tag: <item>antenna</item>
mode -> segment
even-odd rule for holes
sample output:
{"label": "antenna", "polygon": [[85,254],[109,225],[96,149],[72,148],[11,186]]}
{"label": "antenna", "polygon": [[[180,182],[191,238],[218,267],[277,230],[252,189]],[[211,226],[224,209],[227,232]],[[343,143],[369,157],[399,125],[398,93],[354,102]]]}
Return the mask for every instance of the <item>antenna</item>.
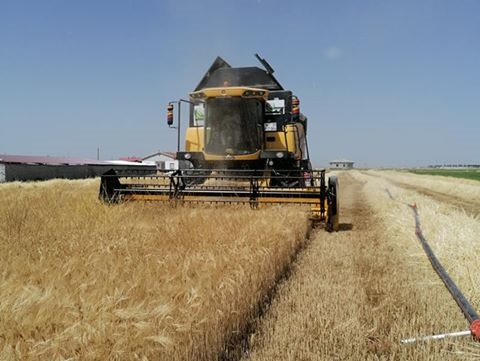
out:
{"label": "antenna", "polygon": [[255,54],[256,57],[265,68],[267,71],[267,73],[272,74],[274,73],[274,70],[270,65],[265,59],[260,57],[258,53]]}

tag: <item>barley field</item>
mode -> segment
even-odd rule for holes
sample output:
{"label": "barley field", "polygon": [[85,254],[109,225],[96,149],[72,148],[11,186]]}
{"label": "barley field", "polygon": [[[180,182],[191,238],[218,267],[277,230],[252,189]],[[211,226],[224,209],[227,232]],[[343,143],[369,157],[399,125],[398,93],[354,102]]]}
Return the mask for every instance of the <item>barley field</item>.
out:
{"label": "barley field", "polygon": [[477,271],[480,246],[480,211],[479,186],[471,181],[390,171],[350,171],[336,173],[340,182],[340,232],[328,233],[316,228],[306,242],[308,230],[307,214],[300,207],[278,206],[253,211],[246,207],[180,207],[151,203],[130,203],[108,207],[97,200],[98,181],[51,181],[40,183],[11,183],[0,186],[0,360],[273,360],[480,360],[480,346],[469,337],[402,345],[402,339],[468,329],[468,325],[455,303],[431,267],[416,238],[414,216],[408,205],[416,202],[424,235],[447,270],[476,310],[480,310],[480,276]]}
{"label": "barley field", "polygon": [[271,208],[267,210],[251,211],[248,206],[224,209],[209,207],[191,209],[158,204],[132,203],[109,207],[97,201],[98,181],[71,181],[56,180],[40,183],[0,185],[0,360],[212,360],[220,357],[229,343],[234,342],[257,312],[257,308],[296,251],[304,242],[307,229],[307,215],[295,208]]}

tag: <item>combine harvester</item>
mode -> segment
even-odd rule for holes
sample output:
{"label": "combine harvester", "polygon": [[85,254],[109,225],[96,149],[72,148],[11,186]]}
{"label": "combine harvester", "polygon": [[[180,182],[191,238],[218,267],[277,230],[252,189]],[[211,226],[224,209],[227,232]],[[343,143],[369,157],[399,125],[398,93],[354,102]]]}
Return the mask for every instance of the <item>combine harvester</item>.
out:
{"label": "combine harvester", "polygon": [[[159,201],[178,203],[247,203],[253,208],[266,204],[302,204],[310,206],[311,218],[314,223],[324,223],[327,231],[337,231],[339,226],[338,183],[336,176],[331,176],[326,183],[325,170],[312,170],[307,143],[307,118],[299,111],[299,100],[290,90],[285,90],[273,75],[274,71],[266,61],[256,54],[264,69],[253,67],[233,68],[219,56],[215,61],[187,100],[179,100],[168,104],[167,120],[170,127],[177,129],[178,142],[176,158],[179,163],[179,170],[160,170],[155,174],[126,174],[111,170],[101,177],[100,198],[107,203],[132,200]],[[185,132],[185,150],[180,152],[180,106],[183,101],[190,106],[189,125]],[[174,127],[174,105],[177,105],[178,122]]]}

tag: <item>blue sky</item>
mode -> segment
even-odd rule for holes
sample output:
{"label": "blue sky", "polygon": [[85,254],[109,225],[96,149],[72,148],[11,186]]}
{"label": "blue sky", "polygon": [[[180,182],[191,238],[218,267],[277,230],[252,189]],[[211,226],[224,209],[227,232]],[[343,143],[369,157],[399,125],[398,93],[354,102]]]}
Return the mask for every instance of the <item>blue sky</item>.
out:
{"label": "blue sky", "polygon": [[300,96],[302,112],[309,117],[309,145],[314,164],[320,166],[335,158],[350,158],[362,166],[417,166],[442,163],[480,163],[480,0],[373,1],[276,1],[272,0],[136,1],[0,0],[0,153],[17,154],[72,156],[95,158],[98,146],[103,159],[134,155],[142,156],[158,150],[176,150],[176,133],[165,125],[165,108],[168,101],[184,97],[194,88],[218,54],[235,66],[257,65],[254,53],[258,52],[271,63],[280,82]]}

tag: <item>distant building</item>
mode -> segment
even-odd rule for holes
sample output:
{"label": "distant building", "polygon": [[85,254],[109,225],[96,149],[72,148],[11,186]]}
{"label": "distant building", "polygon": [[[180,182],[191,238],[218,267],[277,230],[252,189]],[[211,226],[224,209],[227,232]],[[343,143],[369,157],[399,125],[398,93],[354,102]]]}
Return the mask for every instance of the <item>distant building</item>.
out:
{"label": "distant building", "polygon": [[176,153],[172,152],[162,152],[158,151],[154,153],[146,156],[142,159],[144,164],[150,164],[154,165],[159,169],[178,169],[178,161],[174,158],[176,158]]}
{"label": "distant building", "polygon": [[111,169],[119,171],[138,172],[142,174],[154,171],[156,166],[126,161],[102,161],[86,159],[61,157],[43,156],[34,156],[12,155],[0,154],[0,182],[19,181],[28,181],[45,180],[57,178],[76,179],[90,178],[99,176]]}
{"label": "distant building", "polygon": [[352,169],[354,165],[354,162],[349,160],[334,160],[329,162],[330,166],[330,168],[335,169]]}

